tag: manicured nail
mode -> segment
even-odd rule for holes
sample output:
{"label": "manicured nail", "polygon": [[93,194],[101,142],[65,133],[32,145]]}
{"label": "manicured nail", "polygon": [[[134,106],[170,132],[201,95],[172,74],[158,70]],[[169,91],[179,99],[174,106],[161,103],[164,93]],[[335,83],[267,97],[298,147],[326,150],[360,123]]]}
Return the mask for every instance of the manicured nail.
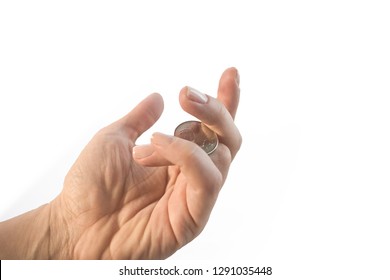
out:
{"label": "manicured nail", "polygon": [[150,145],[140,145],[138,146],[134,146],[133,149],[133,157],[136,159],[140,159],[145,158],[153,154],[154,150],[152,146]]}
{"label": "manicured nail", "polygon": [[151,142],[156,145],[159,146],[166,146],[170,144],[173,140],[174,138],[172,136],[157,132],[152,135]]}
{"label": "manicured nail", "polygon": [[205,104],[208,100],[208,96],[195,89],[191,87],[187,87],[187,98],[198,103]]}

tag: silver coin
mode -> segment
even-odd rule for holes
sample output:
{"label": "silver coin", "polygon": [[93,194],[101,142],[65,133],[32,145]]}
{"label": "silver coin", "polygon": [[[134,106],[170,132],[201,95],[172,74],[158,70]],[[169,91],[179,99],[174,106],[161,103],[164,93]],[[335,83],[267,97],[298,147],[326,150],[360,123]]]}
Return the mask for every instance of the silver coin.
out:
{"label": "silver coin", "polygon": [[218,145],[218,138],[216,133],[210,129],[204,124],[198,121],[186,121],[177,126],[175,130],[174,135],[178,137],[195,143],[199,146],[208,154],[214,152]]}

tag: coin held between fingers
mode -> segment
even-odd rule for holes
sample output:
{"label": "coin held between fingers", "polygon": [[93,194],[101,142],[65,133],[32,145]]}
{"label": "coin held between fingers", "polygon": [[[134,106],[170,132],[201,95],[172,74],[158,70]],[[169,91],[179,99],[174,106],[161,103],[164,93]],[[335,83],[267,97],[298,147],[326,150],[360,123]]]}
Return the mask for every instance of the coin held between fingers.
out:
{"label": "coin held between fingers", "polygon": [[198,121],[186,121],[177,126],[174,133],[175,136],[189,141],[193,142],[199,146],[208,154],[210,154],[215,151],[218,145],[218,138],[216,133],[209,128],[204,124]]}

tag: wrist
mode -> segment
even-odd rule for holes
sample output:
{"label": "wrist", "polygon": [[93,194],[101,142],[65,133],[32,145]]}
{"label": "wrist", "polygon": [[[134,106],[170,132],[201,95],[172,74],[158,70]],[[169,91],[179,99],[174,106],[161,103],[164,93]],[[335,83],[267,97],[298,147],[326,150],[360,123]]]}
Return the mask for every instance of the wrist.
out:
{"label": "wrist", "polygon": [[67,233],[65,219],[62,219],[58,197],[50,203],[13,218],[0,223],[0,259],[67,259],[72,258],[67,246],[69,238]]}
{"label": "wrist", "polygon": [[48,259],[71,259],[71,253],[69,243],[70,237],[69,233],[67,229],[67,223],[60,210],[61,208],[61,197],[59,196],[49,204],[50,209],[49,220],[49,238]]}
{"label": "wrist", "polygon": [[49,223],[50,209],[50,204],[45,204],[45,205],[16,217],[0,223],[0,246],[2,249],[0,252],[0,259],[48,259],[49,255],[50,237],[50,227]]}

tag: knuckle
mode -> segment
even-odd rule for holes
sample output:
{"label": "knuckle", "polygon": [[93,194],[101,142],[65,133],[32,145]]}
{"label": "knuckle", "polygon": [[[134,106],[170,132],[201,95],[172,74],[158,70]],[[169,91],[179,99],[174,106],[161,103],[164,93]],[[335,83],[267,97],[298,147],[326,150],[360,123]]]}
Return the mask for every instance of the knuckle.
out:
{"label": "knuckle", "polygon": [[227,165],[226,167],[231,164],[230,163],[232,158],[232,154],[230,150],[227,146],[223,145],[221,145],[220,150],[221,148],[221,152],[219,154],[220,161],[225,165]]}
{"label": "knuckle", "polygon": [[237,145],[236,149],[237,151],[241,148],[243,140],[241,133],[238,131],[237,140]]}
{"label": "knuckle", "polygon": [[180,159],[181,164],[179,165],[185,165],[193,163],[197,159],[197,155],[199,147],[194,143],[192,143],[186,140],[180,139],[181,140],[177,139],[175,140],[177,145],[173,145],[172,147],[174,147],[174,152],[178,154],[181,154]]}

